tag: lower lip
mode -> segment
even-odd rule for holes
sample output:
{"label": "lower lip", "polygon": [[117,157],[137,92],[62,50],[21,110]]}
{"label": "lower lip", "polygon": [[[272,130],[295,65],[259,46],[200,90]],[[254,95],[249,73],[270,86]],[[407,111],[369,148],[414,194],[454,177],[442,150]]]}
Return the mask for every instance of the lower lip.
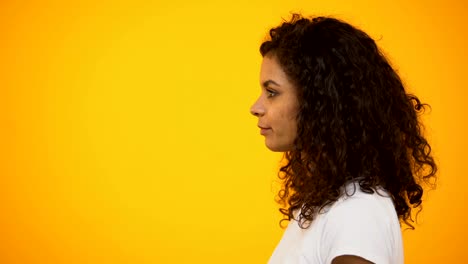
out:
{"label": "lower lip", "polygon": [[269,131],[271,130],[268,128],[261,128],[260,130],[260,134],[263,135],[264,135]]}

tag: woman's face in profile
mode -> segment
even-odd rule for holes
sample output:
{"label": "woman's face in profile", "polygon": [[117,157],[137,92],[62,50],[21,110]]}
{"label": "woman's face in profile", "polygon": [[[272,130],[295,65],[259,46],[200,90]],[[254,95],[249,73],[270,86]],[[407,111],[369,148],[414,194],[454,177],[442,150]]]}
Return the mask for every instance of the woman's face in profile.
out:
{"label": "woman's face in profile", "polygon": [[288,77],[279,64],[274,56],[266,55],[263,60],[260,73],[260,83],[262,92],[260,96],[251,108],[251,113],[258,117],[258,125],[260,132],[265,138],[265,144],[271,150],[281,152],[292,150],[297,133],[297,116],[299,107],[297,97],[297,91],[295,86],[289,81]]}

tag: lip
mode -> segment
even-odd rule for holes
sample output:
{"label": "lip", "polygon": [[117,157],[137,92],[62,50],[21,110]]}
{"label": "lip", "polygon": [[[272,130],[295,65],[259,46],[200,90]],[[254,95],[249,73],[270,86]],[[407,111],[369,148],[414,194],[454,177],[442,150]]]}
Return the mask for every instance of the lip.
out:
{"label": "lip", "polygon": [[260,129],[260,134],[262,135],[266,135],[271,129],[272,128],[266,127],[258,126]]}

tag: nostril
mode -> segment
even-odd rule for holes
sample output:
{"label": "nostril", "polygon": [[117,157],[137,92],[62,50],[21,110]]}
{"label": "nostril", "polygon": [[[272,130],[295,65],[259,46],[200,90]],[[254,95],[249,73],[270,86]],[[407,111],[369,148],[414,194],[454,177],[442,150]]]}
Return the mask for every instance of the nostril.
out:
{"label": "nostril", "polygon": [[258,111],[255,110],[253,106],[250,110],[250,113],[255,116],[258,116]]}
{"label": "nostril", "polygon": [[260,117],[264,112],[264,108],[262,104],[258,99],[251,107],[250,109],[250,113],[255,116],[258,117]]}
{"label": "nostril", "polygon": [[264,113],[264,111],[260,108],[253,107],[253,109],[252,107],[250,111],[251,113],[251,114],[257,117],[259,117],[263,115]]}

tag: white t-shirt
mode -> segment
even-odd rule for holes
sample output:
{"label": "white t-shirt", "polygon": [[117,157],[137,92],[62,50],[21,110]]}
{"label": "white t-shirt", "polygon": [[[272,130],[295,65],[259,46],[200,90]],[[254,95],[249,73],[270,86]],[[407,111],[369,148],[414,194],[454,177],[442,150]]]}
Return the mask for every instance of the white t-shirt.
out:
{"label": "white t-shirt", "polygon": [[392,200],[385,191],[381,189],[373,194],[368,194],[361,191],[357,183],[345,186],[348,194],[355,193],[349,197],[343,195],[340,199],[320,213],[316,217],[307,229],[301,229],[296,220],[291,220],[280,241],[270,259],[268,264],[330,264],[334,258],[343,255],[351,255],[358,256],[376,264],[404,264],[403,249],[400,225]]}

